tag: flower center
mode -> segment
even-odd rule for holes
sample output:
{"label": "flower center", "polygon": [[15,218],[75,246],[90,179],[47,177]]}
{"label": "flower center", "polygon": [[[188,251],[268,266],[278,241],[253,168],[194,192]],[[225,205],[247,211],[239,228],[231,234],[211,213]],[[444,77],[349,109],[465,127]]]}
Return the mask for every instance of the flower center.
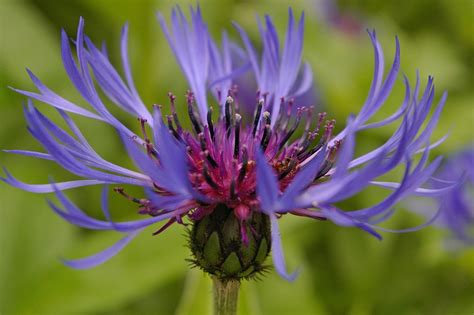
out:
{"label": "flower center", "polygon": [[[255,153],[258,145],[276,173],[281,192],[287,187],[298,172],[331,138],[335,122],[334,120],[326,121],[322,128],[327,113],[319,113],[316,125],[312,127],[313,107],[301,107],[296,109],[296,116],[293,112],[293,102],[282,99],[280,108],[287,108],[286,113],[278,113],[272,127],[272,114],[266,110],[266,96],[258,100],[253,119],[245,125],[232,96],[228,96],[225,103],[222,116],[215,121],[213,119],[213,108],[209,109],[205,124],[196,116],[192,92],[186,94],[188,113],[192,126],[192,131],[183,130],[175,110],[175,96],[169,93],[171,114],[167,116],[168,127],[171,134],[186,146],[189,169],[189,177],[192,187],[212,202],[205,204],[195,202],[190,205],[189,217],[194,221],[200,220],[214,211],[219,204],[233,210],[235,216],[243,226],[255,212],[260,212],[259,201],[256,195],[256,178]],[[315,176],[314,181],[326,175],[333,164],[340,142],[336,142],[329,150],[320,172]],[[155,209],[147,199],[137,199],[126,195],[120,190],[121,194],[133,201],[141,204],[140,213],[152,215],[160,214],[160,209]],[[149,158],[157,159],[155,150],[146,133],[144,120],[140,120]],[[170,193],[156,185],[154,192],[161,195],[170,195]],[[295,136],[296,129],[305,121],[304,129],[299,137]],[[246,239],[245,228],[242,228],[242,238]],[[320,128],[325,130],[320,136]]]}

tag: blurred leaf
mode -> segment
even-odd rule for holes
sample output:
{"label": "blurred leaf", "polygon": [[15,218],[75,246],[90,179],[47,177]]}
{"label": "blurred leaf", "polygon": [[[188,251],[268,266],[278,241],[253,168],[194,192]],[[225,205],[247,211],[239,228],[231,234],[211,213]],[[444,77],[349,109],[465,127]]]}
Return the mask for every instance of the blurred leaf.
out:
{"label": "blurred leaf", "polygon": [[196,268],[194,268],[187,271],[184,286],[179,304],[174,315],[211,314],[212,310],[212,281],[209,276],[205,274],[200,270]]}
{"label": "blurred leaf", "polygon": [[[62,73],[59,45],[59,30],[54,29],[49,27],[48,23],[29,5],[24,1],[2,0],[0,12],[0,65],[2,69],[0,75],[1,93],[5,92],[5,88],[4,84],[23,84],[30,81],[25,71],[25,66],[36,72],[44,73],[48,76],[48,80],[55,79],[58,72]],[[11,82],[4,82],[2,78],[6,78],[7,73],[12,80]],[[54,83],[60,83],[59,80]]]}
{"label": "blurred leaf", "polygon": [[[186,268],[185,258],[187,252],[183,245],[182,230],[178,228],[167,231],[166,235],[158,237],[152,237],[149,229],[139,236],[118,255],[108,262],[96,268],[87,270],[73,270],[65,266],[61,265],[59,261],[51,262],[51,267],[47,270],[38,275],[36,279],[28,284],[27,289],[20,293],[18,299],[21,303],[15,305],[15,314],[21,314],[35,312],[47,314],[75,313],[106,310],[124,305],[129,301],[138,298],[151,289],[158,283],[165,283],[180,276]],[[117,238],[116,234],[100,232],[84,238],[78,238],[72,245],[71,252],[80,257],[77,252],[88,255],[111,245]]]}
{"label": "blurred leaf", "polygon": [[[262,301],[260,305],[263,314],[327,314],[320,301],[320,297],[315,294],[311,281],[312,275],[316,274],[320,271],[314,269],[312,265],[307,262],[301,250],[297,236],[302,226],[294,226],[298,228],[291,229],[286,227],[287,223],[291,226],[292,221],[296,221],[300,218],[293,218],[286,216],[281,220],[283,245],[288,267],[290,271],[297,269],[301,272],[294,282],[288,282],[279,276],[273,269],[259,281],[254,282],[257,292],[258,299]],[[266,263],[272,265],[271,256]]]}

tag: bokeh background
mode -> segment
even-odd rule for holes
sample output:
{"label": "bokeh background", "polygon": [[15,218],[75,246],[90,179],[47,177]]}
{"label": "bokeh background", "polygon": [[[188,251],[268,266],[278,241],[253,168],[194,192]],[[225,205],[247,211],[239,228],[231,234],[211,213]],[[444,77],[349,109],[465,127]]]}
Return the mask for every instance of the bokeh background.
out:
{"label": "bokeh background", "polygon": [[[79,271],[61,265],[60,258],[84,257],[106,247],[119,238],[115,233],[85,231],[65,223],[48,208],[45,199],[55,197],[26,193],[0,183],[0,314],[206,314],[210,312],[211,293],[210,280],[199,271],[188,269],[184,228],[175,226],[156,238],[144,232],[115,258],[103,265],[91,270]],[[341,314],[359,315],[474,314],[474,249],[460,246],[452,248],[448,232],[432,227],[410,234],[385,234],[382,242],[356,229],[338,227],[330,223],[288,217],[281,221],[284,244],[290,268],[301,268],[301,274],[294,283],[288,283],[271,272],[260,281],[243,283],[239,313],[246,314]],[[318,109],[326,111],[342,125],[349,113],[357,112],[367,94],[373,70],[373,52],[365,28],[375,28],[385,51],[387,68],[393,55],[395,34],[399,36],[402,49],[402,70],[413,82],[418,68],[424,83],[429,74],[434,75],[438,100],[443,90],[449,90],[449,97],[435,139],[451,131],[451,137],[434,152],[449,155],[473,142],[473,55],[474,47],[473,22],[474,2],[470,0],[368,1],[357,0],[290,1],[296,13],[306,11],[304,58],[313,66]],[[127,20],[130,24],[130,52],[135,82],[146,104],[165,103],[168,90],[182,96],[187,87],[155,18],[158,9],[168,16],[173,5],[179,3],[185,7],[189,2],[161,0],[103,0],[0,0],[0,148],[41,149],[26,130],[21,104],[26,100],[6,87],[12,86],[28,90],[34,89],[24,69],[28,67],[49,86],[60,94],[84,104],[68,80],[60,60],[60,27],[74,37],[79,16],[86,19],[86,33],[97,43],[106,40],[113,61],[118,65],[120,28]],[[288,1],[200,0],[203,14],[213,34],[219,35],[222,28],[226,28],[234,39],[239,40],[230,23],[233,19],[246,28],[254,40],[258,40],[255,14],[270,13],[283,35],[286,24]],[[17,178],[34,183],[70,179],[71,175],[49,162],[0,153],[0,164],[7,167]],[[105,158],[131,167],[115,133],[102,124],[78,117],[77,121],[91,142]],[[69,196],[88,212],[98,215],[100,188],[90,187],[67,192]],[[360,135],[356,149],[361,152],[383,142],[393,130],[394,126]],[[410,206],[401,204],[396,216],[385,226],[399,228],[420,224],[424,219],[405,210]],[[117,218],[132,218],[135,208],[119,196],[112,195],[112,207]],[[404,98],[401,77],[381,114],[391,113]],[[364,207],[378,195],[370,191],[342,205],[347,209]],[[137,124],[134,118],[121,115],[130,125]],[[54,113],[44,104],[39,107],[48,113]]]}

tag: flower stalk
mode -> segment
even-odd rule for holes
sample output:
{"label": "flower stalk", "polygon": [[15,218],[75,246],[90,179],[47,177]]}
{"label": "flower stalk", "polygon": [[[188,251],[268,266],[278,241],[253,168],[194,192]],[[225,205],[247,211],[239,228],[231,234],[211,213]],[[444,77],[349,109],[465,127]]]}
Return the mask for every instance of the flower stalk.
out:
{"label": "flower stalk", "polygon": [[238,280],[224,280],[217,277],[212,277],[213,281],[214,308],[214,315],[233,315],[237,314],[237,308],[240,283]]}

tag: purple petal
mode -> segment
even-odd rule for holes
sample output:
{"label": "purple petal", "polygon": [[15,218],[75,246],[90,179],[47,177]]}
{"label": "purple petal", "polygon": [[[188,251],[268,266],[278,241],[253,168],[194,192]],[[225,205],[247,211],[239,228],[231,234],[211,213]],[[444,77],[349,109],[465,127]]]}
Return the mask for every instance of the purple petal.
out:
{"label": "purple petal", "polygon": [[336,224],[342,226],[350,226],[357,227],[365,231],[379,239],[382,239],[381,235],[376,232],[370,225],[362,222],[349,216],[349,213],[344,213],[346,212],[341,211],[334,207],[322,207],[322,213],[330,220]]}
{"label": "purple petal", "polygon": [[121,39],[121,50],[122,64],[127,82],[130,89],[132,93],[135,97],[139,99],[139,95],[137,91],[134,83],[130,64],[128,54],[128,23],[127,23],[123,26],[122,30]]}
{"label": "purple petal", "polygon": [[58,108],[87,117],[99,120],[105,120],[96,114],[91,112],[72,103],[61,97],[49,89],[28,69],[27,70],[28,74],[35,85],[42,94],[39,94],[18,89],[12,88],[11,89],[18,93],[19,93],[37,100],[51,105]]}
{"label": "purple petal", "polygon": [[[82,162],[78,160],[62,145],[56,142],[56,140],[47,132],[42,124],[38,115],[38,112],[30,102],[29,108],[26,113],[26,115],[29,125],[29,129],[35,137],[54,158],[56,162],[66,169],[70,171],[70,172],[79,176],[107,182],[126,183],[143,186],[143,185],[147,185],[146,180],[126,177],[99,171],[88,167]],[[103,165],[103,161],[96,159],[97,165]],[[117,167],[118,171],[123,169]]]}
{"label": "purple petal", "polygon": [[141,150],[141,147],[130,138],[122,133],[119,133],[121,137],[128,154],[139,168],[146,174],[155,182],[160,183],[164,179],[159,167],[157,161],[155,161]]}
{"label": "purple petal", "polygon": [[[94,230],[113,230],[110,223],[95,219],[88,216],[79,210],[73,210],[68,208],[68,212],[66,212],[51,202],[51,201],[47,200],[48,204],[53,211],[63,219],[69,223],[83,228]],[[76,211],[73,214],[72,211]]]}
{"label": "purple petal", "polygon": [[[102,221],[90,217],[86,214],[73,203],[60,191],[56,189],[55,194],[66,209],[65,211],[57,207],[49,201],[49,203],[53,210],[64,219],[72,224],[90,229],[103,230],[115,230],[121,232],[132,232],[141,229],[158,222],[187,213],[188,208],[183,208],[161,214],[150,218],[125,222]],[[108,209],[107,200],[104,200],[105,193],[102,194],[102,208],[107,218],[110,219],[110,215]]]}
{"label": "purple petal", "polygon": [[373,225],[369,225],[373,228],[381,231],[395,233],[403,233],[414,232],[422,229],[434,223],[442,212],[440,207],[436,212],[429,220],[422,224],[415,227],[402,229],[388,229]]}
{"label": "purple petal", "polygon": [[63,263],[68,266],[77,269],[86,269],[90,268],[95,267],[105,262],[114,256],[120,251],[136,236],[142,231],[138,230],[129,234],[125,237],[120,240],[112,246],[94,255],[85,258],[74,260],[63,260]]}
{"label": "purple petal", "polygon": [[269,215],[271,215],[276,209],[279,190],[278,186],[278,182],[275,173],[267,162],[264,155],[261,150],[260,147],[256,147],[256,172],[257,182],[256,187],[257,195],[260,200],[261,207],[263,212]]}
{"label": "purple petal", "polygon": [[186,151],[182,143],[177,141],[170,133],[169,129],[165,126],[159,109],[155,107],[154,116],[154,135],[156,146],[159,150],[158,154],[163,175],[162,179],[160,183],[167,190],[177,195],[181,195],[188,198],[193,198],[205,202],[209,201],[206,198],[196,191],[195,191],[190,182],[188,176],[188,167]]}
{"label": "purple petal", "polygon": [[233,26],[235,27],[239,34],[243,42],[249,59],[256,77],[257,82],[261,82],[260,74],[260,70],[258,64],[257,54],[247,34],[236,22],[232,22]]}
{"label": "purple petal", "polygon": [[54,184],[59,190],[65,190],[79,187],[95,185],[104,184],[104,181],[92,180],[80,180],[61,182],[53,184],[28,184],[20,181],[15,178],[5,169],[4,170],[8,178],[0,178],[4,182],[14,187],[27,191],[35,193],[50,193],[55,191]]}
{"label": "purple petal", "polygon": [[347,130],[346,136],[343,140],[342,147],[338,153],[338,158],[334,175],[331,177],[335,180],[339,179],[346,175],[348,171],[350,162],[352,158],[354,153],[355,143],[355,132],[354,119],[353,117],[349,117],[346,128]]}
{"label": "purple petal", "polygon": [[275,214],[270,214],[271,225],[272,245],[272,253],[273,261],[276,271],[285,279],[289,281],[294,281],[298,275],[298,271],[288,274],[285,261],[283,250],[281,242],[281,235],[279,229],[278,223]]}
{"label": "purple petal", "polygon": [[303,67],[300,81],[297,85],[296,83],[295,86],[298,89],[290,94],[294,96],[294,97],[299,96],[306,92],[312,87],[313,83],[313,74],[312,69],[309,63],[305,62],[303,65]]}
{"label": "purple petal", "polygon": [[211,39],[201,15],[200,10],[195,11],[191,10],[191,27],[178,5],[172,12],[172,19],[171,24],[173,32],[173,37],[169,32],[164,19],[160,13],[157,14],[161,27],[176,58],[180,66],[182,71],[185,75],[194,94],[202,122],[206,125],[206,117],[208,109],[206,90],[208,78],[210,58],[209,57],[209,42]]}
{"label": "purple petal", "polygon": [[1,150],[4,152],[9,153],[16,154],[33,157],[48,160],[54,160],[54,158],[49,154],[44,153],[40,152],[31,151],[23,150]]}
{"label": "purple petal", "polygon": [[[454,186],[456,186],[457,182],[447,186],[446,187],[434,189],[430,188],[418,188],[414,190],[414,195],[418,196],[427,197],[438,197],[443,195],[452,190]],[[370,185],[376,186],[389,189],[395,190],[400,188],[401,184],[396,182],[395,182],[370,181]]]}

